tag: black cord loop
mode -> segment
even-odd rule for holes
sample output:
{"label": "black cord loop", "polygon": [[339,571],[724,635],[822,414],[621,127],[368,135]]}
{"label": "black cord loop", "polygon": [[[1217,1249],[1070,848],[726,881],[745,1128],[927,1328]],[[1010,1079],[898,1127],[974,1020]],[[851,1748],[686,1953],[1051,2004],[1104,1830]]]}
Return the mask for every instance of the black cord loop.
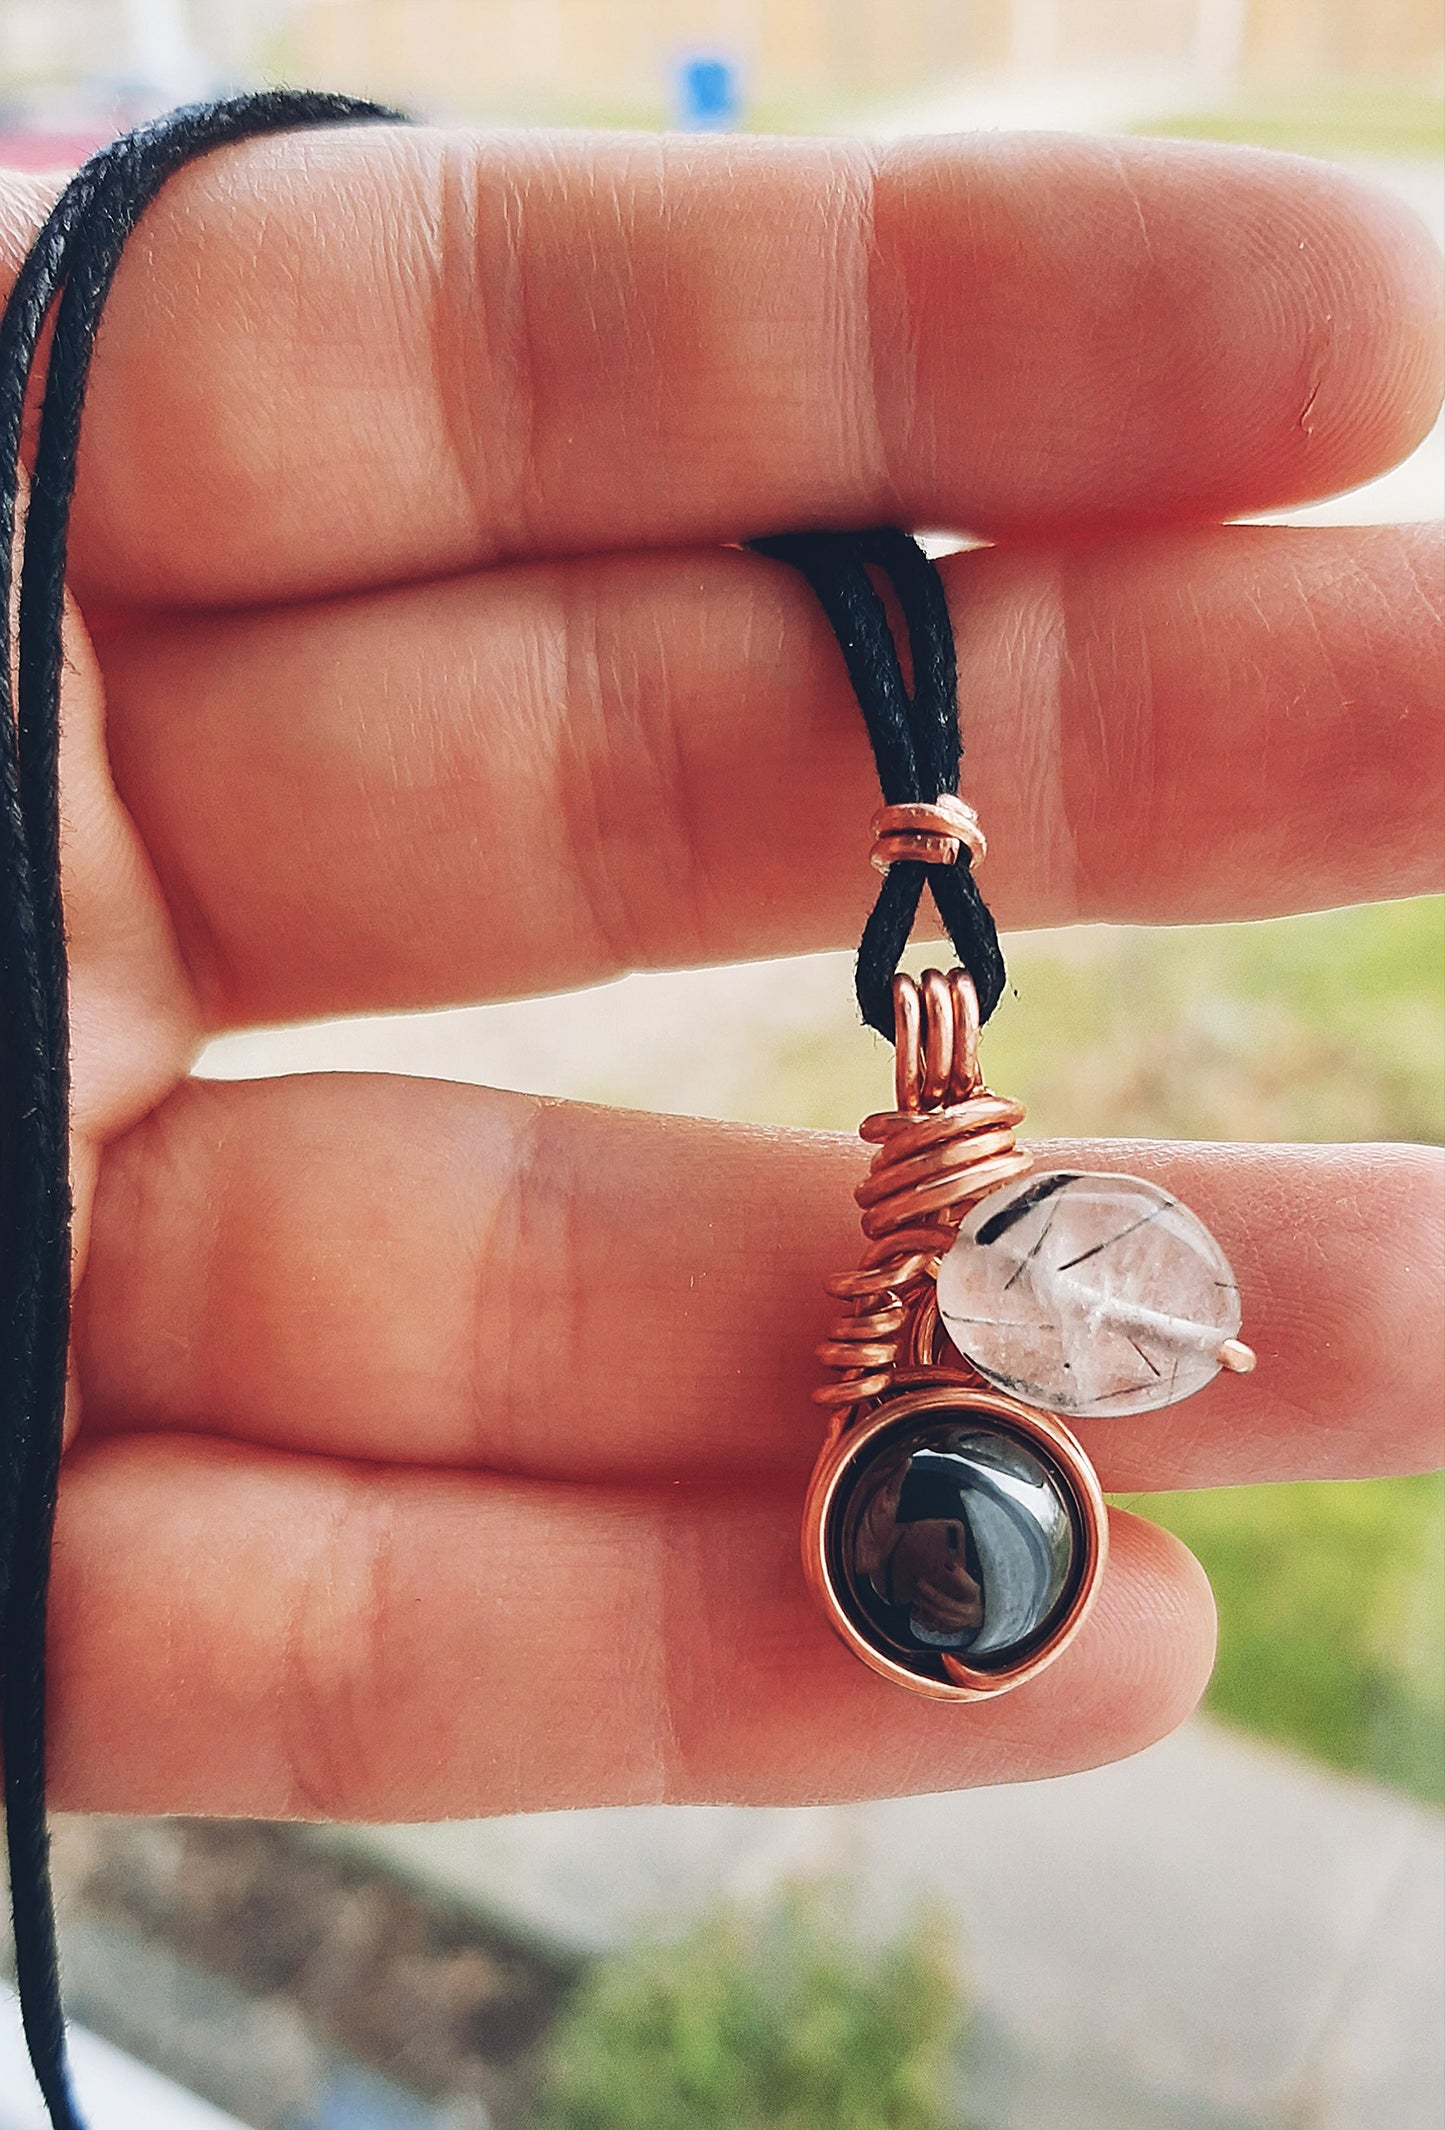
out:
{"label": "black cord loop", "polygon": [[[944,590],[937,569],[914,538],[894,527],[857,532],[803,532],[751,541],[753,551],[790,564],[807,579],[834,630],[866,725],[885,802],[891,806],[933,801],[957,793],[962,749],[958,717],[956,648]],[[971,853],[961,848],[955,862],[939,864],[904,859],[890,865],[860,941],[856,967],[856,994],[864,1021],[892,1041],[894,1031],[892,984],[927,885],[950,940],[975,986],[982,1021],[990,1017],[1005,987],[1005,967],[994,921],[974,879]],[[909,692],[883,600],[868,575],[870,568],[887,578],[896,596],[907,634],[913,685]]]}
{"label": "black cord loop", "polygon": [[[5,1210],[0,1239],[0,1736],[18,1993],[31,2060],[54,2130],[84,2130],[70,2081],[60,1993],[45,1808],[45,1626],[51,1543],[64,1412],[70,1305],[69,1092],[66,945],[61,897],[58,771],[65,566],[83,403],[99,323],[125,243],[166,179],[190,160],[228,142],[280,130],[397,120],[400,114],[347,97],[306,92],[268,92],[178,110],[111,143],[88,162],[61,194],[22,265],[0,320],[0,613],[19,615],[0,661],[0,1206]],[[18,605],[11,608],[24,415],[43,328],[54,317],[25,526]]]}

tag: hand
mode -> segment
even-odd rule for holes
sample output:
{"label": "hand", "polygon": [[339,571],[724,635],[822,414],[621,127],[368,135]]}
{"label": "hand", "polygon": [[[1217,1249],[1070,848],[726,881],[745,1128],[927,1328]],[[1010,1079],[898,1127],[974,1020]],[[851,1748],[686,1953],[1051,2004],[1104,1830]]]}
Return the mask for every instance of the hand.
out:
{"label": "hand", "polygon": [[[1226,529],[1221,521],[1359,483],[1414,445],[1437,408],[1438,258],[1403,212],[1341,174],[1284,159],[1163,145],[991,140],[911,146],[460,138],[398,131],[273,140],[215,156],[174,182],[131,245],[104,329],[86,425],[72,555],[76,616],[65,706],[68,899],[74,951],[79,1430],[65,1465],[52,1602],[55,1801],[86,1808],[414,1817],[658,1798],[811,1799],[1039,1776],[1130,1752],[1180,1720],[1207,1676],[1214,1620],[1202,1573],[1171,1538],[1120,1515],[1106,1595],[1069,1656],[1017,1695],[961,1714],[897,1695],[837,1647],[803,1593],[795,1526],[820,1424],[809,1399],[825,1272],[854,1261],[857,1147],[832,1140],[588,1110],[465,1087],[366,1076],[198,1085],[186,1070],[206,1031],[281,1018],[502,997],[658,966],[844,945],[865,911],[872,768],[831,637],[793,574],[721,543],[812,522],[968,526],[998,544],[953,559],[972,799],[991,834],[986,888],[1004,924],[1243,917],[1439,886],[1438,530]],[[1128,1164],[1175,1185],[1219,1234],[1240,1274],[1259,1370],[1180,1409],[1085,1431],[1115,1489],[1401,1471],[1437,1453],[1439,1163],[1421,1149],[1129,1148]],[[13,180],[5,226],[13,260],[40,202]]]}

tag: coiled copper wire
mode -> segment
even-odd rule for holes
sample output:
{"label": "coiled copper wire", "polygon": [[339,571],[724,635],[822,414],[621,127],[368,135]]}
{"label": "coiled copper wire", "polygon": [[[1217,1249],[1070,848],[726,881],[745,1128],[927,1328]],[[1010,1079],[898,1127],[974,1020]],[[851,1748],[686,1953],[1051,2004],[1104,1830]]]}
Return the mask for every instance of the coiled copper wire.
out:
{"label": "coiled copper wire", "polygon": [[892,864],[906,859],[932,865],[955,863],[965,847],[976,864],[986,856],[987,843],[975,810],[955,795],[946,792],[933,802],[889,805],[879,809],[870,823],[874,840],[870,856],[874,868],[885,873]]}
{"label": "coiled copper wire", "polygon": [[982,1195],[1029,1172],[1033,1157],[1014,1140],[1024,1107],[983,1087],[978,1064],[979,1013],[973,985],[964,971],[929,971],[920,980],[901,974],[893,979],[897,1109],[865,1118],[859,1136],[877,1148],[868,1175],[856,1191],[866,1244],[860,1267],[826,1281],[826,1292],[842,1304],[817,1355],[839,1378],[814,1391],[815,1401],[833,1410],[835,1430],[843,1425],[847,1409],[888,1390],[905,1341],[916,1351],[922,1332],[931,1338],[935,1311],[933,1276],[965,1213]]}

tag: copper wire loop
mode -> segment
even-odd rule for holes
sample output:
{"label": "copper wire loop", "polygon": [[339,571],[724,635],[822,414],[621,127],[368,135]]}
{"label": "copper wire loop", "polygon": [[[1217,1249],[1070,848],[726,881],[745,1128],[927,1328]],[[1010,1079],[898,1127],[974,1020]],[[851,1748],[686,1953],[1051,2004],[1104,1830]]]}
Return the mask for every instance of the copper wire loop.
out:
{"label": "copper wire loop", "polygon": [[963,970],[894,978],[897,1109],[865,1118],[859,1134],[876,1149],[868,1175],[856,1190],[866,1244],[861,1267],[828,1280],[827,1291],[841,1306],[817,1355],[839,1378],[814,1391],[816,1402],[835,1409],[835,1425],[841,1426],[846,1409],[888,1390],[903,1342],[912,1340],[908,1319],[927,1303],[939,1258],[951,1246],[964,1213],[986,1193],[1029,1172],[1033,1156],[1015,1143],[1014,1128],[1023,1121],[1023,1105],[987,1091],[978,1075],[979,1018],[973,985]]}
{"label": "copper wire loop", "polygon": [[884,874],[893,863],[906,860],[930,864],[956,863],[962,849],[967,848],[975,864],[986,856],[987,844],[974,809],[954,795],[945,793],[933,802],[886,806],[875,812],[870,825],[874,840],[869,861]]}
{"label": "copper wire loop", "polygon": [[946,1099],[953,1067],[954,1049],[954,1013],[952,993],[940,971],[926,970],[920,980],[923,1011],[922,1074],[919,1095],[921,1108],[929,1108]]}
{"label": "copper wire loop", "polygon": [[979,1061],[980,1020],[975,987],[965,971],[956,968],[946,977],[936,970],[926,970],[920,980],[903,973],[894,976],[892,987],[895,1015],[895,1100],[898,1111],[930,1110],[941,1102],[956,1103],[972,1097],[982,1088]]}

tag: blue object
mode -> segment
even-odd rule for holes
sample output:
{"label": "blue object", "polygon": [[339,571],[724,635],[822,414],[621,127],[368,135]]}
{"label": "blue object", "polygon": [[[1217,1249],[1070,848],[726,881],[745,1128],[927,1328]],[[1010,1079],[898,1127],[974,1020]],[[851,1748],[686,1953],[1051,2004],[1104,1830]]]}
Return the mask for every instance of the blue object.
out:
{"label": "blue object", "polygon": [[390,2081],[353,2066],[334,2075],[315,2111],[296,2130],[444,2130],[441,2109],[393,2085]]}
{"label": "blue object", "polygon": [[687,130],[728,130],[738,123],[742,105],[740,71],[733,61],[715,54],[689,56],[678,64],[676,78],[678,123]]}

